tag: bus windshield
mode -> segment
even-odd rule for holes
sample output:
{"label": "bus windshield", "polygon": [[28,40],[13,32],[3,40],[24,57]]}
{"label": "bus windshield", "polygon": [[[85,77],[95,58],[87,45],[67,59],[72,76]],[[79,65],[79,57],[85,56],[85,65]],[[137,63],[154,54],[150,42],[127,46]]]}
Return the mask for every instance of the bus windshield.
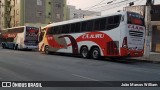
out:
{"label": "bus windshield", "polygon": [[141,15],[137,13],[131,12],[126,13],[128,14],[128,24],[132,24],[137,25],[144,26],[144,17]]}

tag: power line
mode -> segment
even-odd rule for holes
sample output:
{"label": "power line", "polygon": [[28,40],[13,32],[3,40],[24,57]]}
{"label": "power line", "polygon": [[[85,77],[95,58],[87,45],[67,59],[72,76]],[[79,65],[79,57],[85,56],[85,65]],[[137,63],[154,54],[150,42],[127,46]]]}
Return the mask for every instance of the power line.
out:
{"label": "power line", "polygon": [[[102,11],[100,12],[104,11],[115,8],[116,7],[118,7],[124,5],[131,3],[129,2],[125,2],[127,3],[122,3],[118,5],[116,2],[115,6],[110,7],[106,9],[107,8],[99,10]],[[140,0],[138,0],[132,0],[131,2],[136,2]]]}
{"label": "power line", "polygon": [[[143,0],[123,0],[124,1],[116,2],[117,3],[109,4],[109,5],[101,6],[101,7],[96,8],[97,10],[96,10],[97,12],[101,12],[102,13],[103,11],[106,11],[110,9],[112,9],[116,7],[119,7],[123,5],[128,5],[130,2],[137,2],[138,1],[138,2],[142,2]],[[91,13],[91,15],[95,13]],[[94,11],[95,11],[95,10]]]}
{"label": "power line", "polygon": [[95,7],[99,5],[106,0],[103,0],[101,1],[95,5],[94,5],[90,7],[87,8],[89,9],[85,8],[88,10],[90,10],[90,9]]}
{"label": "power line", "polygon": [[140,0],[122,0],[124,1],[117,2],[112,4],[100,6],[100,7],[89,9],[92,10],[96,11],[94,10],[98,11],[102,11],[106,9],[106,10],[111,9],[117,7],[119,7],[123,5],[128,4],[131,2],[136,2]]}
{"label": "power line", "polygon": [[125,0],[111,4],[109,4],[105,3],[105,4],[95,8],[90,9],[90,10],[99,9],[100,8],[107,7],[117,4],[123,3],[127,1],[130,1],[128,0]]}
{"label": "power line", "polygon": [[[105,1],[103,0],[102,1],[95,5],[94,6],[95,7],[97,8],[91,8],[90,10],[94,11],[101,12],[101,13],[110,9],[112,9],[116,7],[119,7],[123,5],[127,5],[131,2],[138,2],[136,1],[141,2],[143,1],[141,0],[124,0],[119,2],[113,3],[112,1],[112,4],[103,3],[101,3]],[[95,12],[94,12],[89,15],[95,14]],[[105,5],[102,4],[107,4]],[[100,6],[98,7],[95,6]],[[115,0],[115,1],[116,1],[117,0]],[[102,5],[104,6],[101,6]],[[93,7],[93,6],[92,6],[92,7]]]}

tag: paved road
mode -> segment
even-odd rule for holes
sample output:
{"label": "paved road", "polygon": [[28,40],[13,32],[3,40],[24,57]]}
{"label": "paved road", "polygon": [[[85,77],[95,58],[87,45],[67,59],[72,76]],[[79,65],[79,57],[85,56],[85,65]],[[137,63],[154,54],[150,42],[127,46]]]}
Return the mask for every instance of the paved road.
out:
{"label": "paved road", "polygon": [[[139,62],[134,62],[118,61],[98,60],[83,59],[78,57],[66,56],[54,55],[50,55],[40,54],[39,52],[27,51],[17,51],[2,49],[0,49],[0,81],[160,81],[160,66],[159,64],[155,64]],[[98,90],[103,89],[105,88],[98,88]],[[69,89],[69,88],[66,90],[71,90],[71,88]],[[60,88],[56,88],[56,90],[59,89]],[[122,90],[128,89],[124,88]],[[88,87],[87,90],[89,89]],[[151,88],[146,88],[149,89]]]}

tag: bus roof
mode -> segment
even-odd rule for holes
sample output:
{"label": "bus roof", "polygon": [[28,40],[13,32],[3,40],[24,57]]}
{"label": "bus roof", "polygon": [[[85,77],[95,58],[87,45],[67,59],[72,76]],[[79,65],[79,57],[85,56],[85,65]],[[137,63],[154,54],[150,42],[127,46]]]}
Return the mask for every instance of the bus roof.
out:
{"label": "bus roof", "polygon": [[[35,27],[33,26],[20,26],[16,27],[9,28],[1,29],[3,30],[12,29],[25,27]],[[38,27],[37,26],[37,28],[38,28]]]}
{"label": "bus roof", "polygon": [[54,26],[65,25],[66,24],[70,24],[78,22],[83,22],[84,21],[96,19],[105,17],[110,16],[122,14],[125,14],[127,12],[125,11],[120,11],[122,12],[118,12],[110,14],[109,14],[102,16],[96,16],[88,18],[84,18],[76,19],[65,21],[54,23],[48,25],[42,28],[43,29]]}

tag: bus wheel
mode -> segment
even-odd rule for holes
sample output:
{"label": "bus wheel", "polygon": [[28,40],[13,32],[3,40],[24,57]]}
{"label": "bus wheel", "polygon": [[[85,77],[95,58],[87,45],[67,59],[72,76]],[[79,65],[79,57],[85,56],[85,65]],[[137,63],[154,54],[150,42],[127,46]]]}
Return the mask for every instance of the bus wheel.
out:
{"label": "bus wheel", "polygon": [[2,47],[4,50],[4,44],[2,42]]}
{"label": "bus wheel", "polygon": [[18,49],[18,45],[14,45],[14,50],[17,50]]}
{"label": "bus wheel", "polygon": [[100,59],[100,57],[101,57],[99,48],[96,47],[92,49],[91,52],[91,57],[94,59]]}
{"label": "bus wheel", "polygon": [[3,48],[6,49],[6,45],[4,44],[3,43]]}
{"label": "bus wheel", "polygon": [[50,54],[49,47],[47,46],[46,45],[44,50],[45,54]]}
{"label": "bus wheel", "polygon": [[87,47],[82,47],[80,53],[83,58],[89,58],[89,52]]}
{"label": "bus wheel", "polygon": [[13,44],[12,49],[15,50],[15,44]]}

